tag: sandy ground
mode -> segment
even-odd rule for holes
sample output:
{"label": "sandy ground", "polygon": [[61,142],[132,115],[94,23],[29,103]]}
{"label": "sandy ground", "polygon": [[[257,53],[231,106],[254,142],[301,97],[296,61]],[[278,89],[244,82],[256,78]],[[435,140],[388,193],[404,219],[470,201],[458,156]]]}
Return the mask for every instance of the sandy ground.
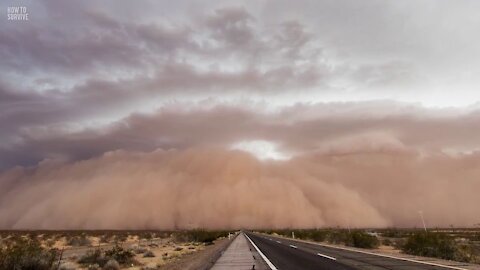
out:
{"label": "sandy ground", "polygon": [[210,245],[206,246],[199,252],[192,253],[172,261],[169,263],[164,265],[159,269],[166,270],[205,270],[210,268],[220,256],[222,251],[226,249],[230,242],[230,240],[226,239],[220,239],[215,241],[214,245]]}
{"label": "sandy ground", "polygon": [[[170,264],[174,264],[182,260],[184,256],[201,251],[209,247],[202,243],[176,243],[170,239],[158,239],[156,240],[137,242],[129,241],[122,244],[123,247],[131,249],[136,253],[135,259],[139,264],[121,268],[124,269],[155,269]],[[79,248],[65,249],[65,262],[69,265],[74,266],[78,269],[85,269],[75,262],[87,251],[97,247],[84,248]],[[148,257],[144,255],[149,251],[154,257]],[[111,248],[109,245],[105,245],[100,248],[107,249]]]}
{"label": "sandy ground", "polygon": [[401,250],[394,248],[396,247],[390,246],[380,245],[379,247],[374,250],[376,250],[383,254],[392,254],[390,255],[400,254],[402,253]]}
{"label": "sandy ground", "polygon": [[[158,238],[147,240],[138,238],[138,236],[129,236],[126,240],[120,244],[123,248],[130,249],[136,254],[134,259],[139,263],[121,269],[141,270],[142,269],[179,269],[177,270],[209,269],[220,255],[230,241],[227,239],[218,239],[213,244],[207,245],[203,243],[192,242],[186,243],[178,243],[170,238]],[[84,266],[80,266],[77,262],[87,251],[98,248],[107,250],[113,247],[115,243],[102,243],[100,237],[88,236],[89,246],[74,246],[68,245],[66,237],[55,237],[43,238],[40,234],[41,244],[47,248],[57,248],[63,251],[63,258],[61,264],[66,270],[75,269],[88,269]],[[145,256],[146,252],[151,252],[150,256]]]}
{"label": "sandy ground", "polygon": [[[203,244],[197,243],[187,243],[177,244],[172,241],[168,241],[168,242],[164,244],[157,247],[154,246],[148,247],[148,250],[152,252],[156,257],[145,257],[143,253],[136,255],[135,259],[143,265],[151,267],[158,267],[173,263],[182,259],[186,255],[194,253],[203,250],[207,247]],[[138,267],[132,267],[131,269],[141,269]]]}

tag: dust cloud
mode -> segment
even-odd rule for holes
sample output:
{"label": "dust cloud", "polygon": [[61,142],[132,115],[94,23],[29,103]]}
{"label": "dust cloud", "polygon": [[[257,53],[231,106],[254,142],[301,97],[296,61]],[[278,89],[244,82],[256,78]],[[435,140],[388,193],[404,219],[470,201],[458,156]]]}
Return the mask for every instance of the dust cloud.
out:
{"label": "dust cloud", "polygon": [[46,160],[31,168],[17,167],[0,174],[0,228],[10,229],[138,229],[243,228],[328,227],[332,226],[355,227],[421,226],[418,210],[422,210],[428,226],[471,226],[480,221],[478,206],[480,202],[480,154],[452,155],[437,152],[426,153],[405,149],[376,149],[372,151],[336,152],[323,152],[301,155],[286,161],[260,161],[246,152],[217,148],[195,148],[184,150],[159,150],[148,152],[113,151],[96,158],[73,162]]}

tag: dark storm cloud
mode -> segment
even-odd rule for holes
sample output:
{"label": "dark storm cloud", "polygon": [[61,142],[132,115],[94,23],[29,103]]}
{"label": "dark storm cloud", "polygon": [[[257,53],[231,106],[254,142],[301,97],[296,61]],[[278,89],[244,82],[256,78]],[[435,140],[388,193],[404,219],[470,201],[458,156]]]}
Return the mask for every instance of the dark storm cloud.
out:
{"label": "dark storm cloud", "polygon": [[[304,34],[303,26],[297,22],[290,22],[267,28],[262,22],[257,20],[242,7],[221,8],[205,11],[201,19],[184,22],[141,22],[116,18],[112,15],[97,11],[90,7],[69,6],[62,2],[55,2],[61,8],[63,16],[55,19],[66,20],[64,24],[56,24],[51,21],[51,12],[34,24],[29,24],[19,27],[10,25],[0,30],[0,39],[2,47],[0,56],[7,61],[2,63],[2,67],[24,72],[53,71],[63,73],[76,73],[81,78],[93,76],[105,69],[115,71],[123,69],[141,71],[155,70],[154,66],[169,61],[181,60],[187,62],[186,57],[208,57],[201,60],[211,63],[221,62],[220,56],[241,54],[242,58],[247,55],[256,57],[262,55],[277,61],[278,54],[273,49],[297,54],[309,39]],[[192,60],[191,65],[199,64]],[[70,13],[72,18],[66,19]],[[283,63],[290,64],[291,60]],[[243,59],[234,59],[241,62]]]}
{"label": "dark storm cloud", "polygon": [[[175,98],[202,98],[219,94],[227,96],[243,93],[273,93],[313,87],[327,77],[328,68],[313,64],[294,65],[295,61],[313,59],[313,54],[305,45],[310,39],[300,23],[292,21],[267,27],[243,7],[226,7],[207,10],[199,16],[185,22],[167,21],[138,21],[125,18],[101,8],[96,9],[87,4],[69,4],[49,0],[44,8],[45,16],[40,16],[42,4],[36,3],[29,7],[32,12],[38,12],[34,22],[18,26],[10,24],[0,30],[1,58],[0,70],[4,71],[0,78],[2,95],[8,95],[3,100],[6,104],[0,108],[3,117],[0,122],[7,144],[20,137],[24,130],[37,126],[68,126],[75,122],[79,125],[91,118],[119,118],[134,112],[141,102],[156,100],[160,101]],[[19,97],[26,100],[12,103],[7,100]]]}
{"label": "dark storm cloud", "polygon": [[[401,97],[402,93],[418,93],[416,85],[429,81],[422,68],[412,58],[443,34],[436,29],[422,40],[416,30],[416,21],[430,25],[430,21],[421,18],[417,9],[410,19],[404,17],[411,3],[395,4],[372,1],[366,3],[319,1],[292,6],[284,1],[273,7],[268,1],[255,8],[247,3],[234,6],[215,5],[197,10],[198,3],[186,4],[178,3],[169,7],[169,12],[160,4],[145,2],[140,5],[119,4],[115,5],[86,2],[67,4],[61,1],[27,2],[35,23],[7,24],[0,31],[1,56],[0,101],[2,145],[10,150],[30,144],[32,131],[40,133],[35,137],[51,137],[53,132],[59,132],[58,136],[82,130],[84,123],[99,118],[104,122],[116,121],[136,111],[147,101],[152,108],[159,107],[173,99],[201,99],[217,96],[222,100],[241,95],[260,95],[267,100],[285,94],[284,101],[288,104],[291,95],[308,100],[311,95],[317,97],[323,93],[339,93],[340,100],[360,89],[380,89],[384,94],[396,89]],[[429,7],[432,14],[443,14],[451,2],[441,4],[421,5],[420,11]],[[411,29],[421,46],[404,43],[413,41],[406,38],[400,47],[394,43],[406,35],[405,28]],[[39,160],[43,154],[40,150],[38,155],[28,160]],[[369,98],[372,92],[365,91],[361,96]],[[305,140],[304,148],[316,145]],[[97,151],[85,151],[100,153],[111,146]],[[464,6],[457,8],[463,12],[467,10]],[[315,10],[319,16],[309,16]],[[48,130],[46,135],[38,130]],[[163,16],[152,16],[160,12]],[[386,20],[391,17],[397,20]]]}
{"label": "dark storm cloud", "polygon": [[[256,8],[244,3],[234,6],[214,6],[191,10],[199,5],[178,3],[169,7],[147,2],[137,5],[118,4],[114,5],[85,2],[67,4],[61,1],[27,2],[35,23],[7,24],[0,31],[2,83],[3,106],[1,124],[6,138],[18,138],[23,130],[37,126],[81,124],[94,116],[114,120],[134,112],[143,101],[159,100],[157,107],[169,99],[207,98],[213,96],[228,98],[235,94],[260,95],[267,99],[272,96],[293,95],[307,101],[312,93],[316,100],[324,93],[346,99],[360,92],[362,97],[372,98],[375,89],[387,94],[395,90],[393,97],[418,93],[418,84],[430,85],[429,78],[414,59],[431,42],[430,37],[438,39],[442,36],[438,30],[422,39],[415,30],[415,22],[423,20],[416,13],[407,20],[404,16],[409,4],[388,4],[373,1],[361,4],[348,1],[342,3],[326,1],[310,2],[294,6],[281,2],[274,8],[268,1]],[[395,46],[396,42],[407,34],[400,26],[411,29],[418,39],[419,46],[405,44],[411,39],[403,39],[404,46]],[[432,4],[431,14],[443,14],[442,5]],[[314,10],[318,16],[308,16]],[[23,100],[8,103],[14,98]],[[152,16],[159,11],[162,16]],[[397,20],[387,20],[391,16]]]}
{"label": "dark storm cloud", "polygon": [[[39,72],[39,70],[64,73],[73,73],[78,75],[85,74],[93,76],[96,71],[106,69],[125,69],[144,68],[148,65],[155,63],[156,57],[160,57],[186,46],[190,43],[186,30],[181,28],[169,30],[160,25],[137,24],[126,22],[118,22],[104,14],[91,12],[84,12],[83,23],[76,25],[69,22],[65,25],[56,25],[49,21],[42,22],[38,24],[30,24],[26,27],[5,27],[0,30],[2,48],[0,55],[5,61],[2,66],[25,72]],[[80,14],[85,11],[79,10]]]}
{"label": "dark storm cloud", "polygon": [[247,47],[254,42],[254,30],[251,24],[254,18],[243,8],[224,8],[215,10],[215,14],[210,16],[206,20],[206,25],[210,28],[213,39],[223,43],[230,49],[241,49]]}
{"label": "dark storm cloud", "polygon": [[158,148],[171,149],[186,149],[191,147],[212,145],[223,147],[228,147],[236,142],[248,140],[263,140],[275,142],[285,151],[298,154],[317,152],[323,153],[356,151],[355,145],[368,146],[374,151],[391,149],[398,150],[410,148],[420,150],[441,152],[446,151],[461,152],[480,148],[480,144],[477,139],[480,135],[470,128],[480,124],[479,111],[450,110],[429,110],[415,105],[387,102],[372,102],[300,105],[285,108],[277,112],[266,112],[257,105],[248,109],[237,106],[225,105],[216,105],[212,100],[208,106],[190,103],[172,104],[152,114],[135,114],[104,128],[92,129],[77,132],[47,127],[32,128],[22,133],[22,141],[3,149],[1,153],[3,166],[17,164],[32,164],[46,158],[84,159],[98,155],[104,152],[118,149],[147,151]]}

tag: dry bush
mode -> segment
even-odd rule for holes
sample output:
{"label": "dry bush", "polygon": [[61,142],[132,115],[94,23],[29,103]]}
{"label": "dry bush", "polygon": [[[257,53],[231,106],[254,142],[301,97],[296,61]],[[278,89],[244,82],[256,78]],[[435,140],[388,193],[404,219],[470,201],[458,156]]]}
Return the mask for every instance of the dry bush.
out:
{"label": "dry bush", "polygon": [[448,235],[443,233],[427,232],[415,232],[407,238],[406,242],[402,248],[405,253],[415,255],[440,258],[450,260],[454,260],[457,247],[453,238]]}
{"label": "dry bush", "polygon": [[135,254],[131,251],[123,248],[120,246],[116,245],[108,250],[103,251],[102,249],[97,249],[89,251],[83,256],[77,262],[83,265],[90,265],[97,264],[102,267],[104,267],[108,261],[113,260],[117,262],[121,265],[128,265],[137,263],[134,258]]}
{"label": "dry bush", "polygon": [[154,253],[151,251],[146,251],[143,256],[144,257],[156,257]]}
{"label": "dry bush", "polygon": [[120,269],[120,265],[116,260],[112,259],[110,260],[103,266],[103,270],[118,270]]}
{"label": "dry bush", "polygon": [[39,242],[29,238],[25,239],[20,238],[16,242],[10,243],[7,246],[0,248],[0,270],[10,270],[14,269],[29,270],[51,270],[59,258],[59,251],[54,249],[50,250],[43,249]]}
{"label": "dry bush", "polygon": [[175,232],[174,237],[177,242],[199,242],[207,244],[210,244],[217,239],[221,237],[227,237],[229,233],[229,231],[211,231],[207,230],[200,229],[196,230]]}

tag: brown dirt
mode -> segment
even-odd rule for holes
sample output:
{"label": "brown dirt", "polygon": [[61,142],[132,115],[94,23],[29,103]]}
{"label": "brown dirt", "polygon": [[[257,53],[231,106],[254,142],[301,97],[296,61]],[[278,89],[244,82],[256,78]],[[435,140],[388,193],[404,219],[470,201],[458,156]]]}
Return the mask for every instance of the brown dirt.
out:
{"label": "brown dirt", "polygon": [[223,250],[225,250],[230,242],[230,240],[226,239],[219,239],[212,245],[207,246],[202,250],[198,251],[194,253],[186,254],[178,259],[160,267],[159,269],[164,270],[204,270],[208,269],[213,265],[220,255]]}

